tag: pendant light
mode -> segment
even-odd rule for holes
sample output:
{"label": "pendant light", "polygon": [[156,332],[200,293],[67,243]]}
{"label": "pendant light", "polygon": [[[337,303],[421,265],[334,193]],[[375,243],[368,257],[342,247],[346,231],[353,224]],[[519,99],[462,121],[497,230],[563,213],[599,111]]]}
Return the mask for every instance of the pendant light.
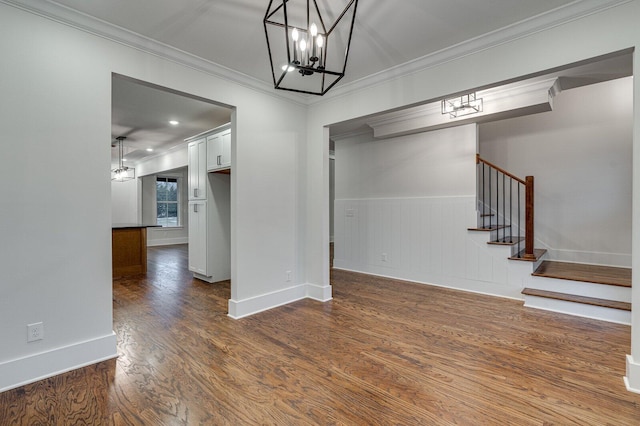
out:
{"label": "pendant light", "polygon": [[[316,0],[270,0],[263,22],[274,85],[276,89],[285,90],[308,94],[323,95],[344,77],[347,63],[355,19],[358,0],[343,0],[346,5],[343,9],[325,11],[325,16],[321,13]],[[332,23],[328,17],[338,16]]]}
{"label": "pendant light", "polygon": [[118,167],[111,170],[111,180],[113,181],[122,182],[130,180],[135,179],[135,168],[124,166],[123,143],[126,137],[122,136],[116,137],[118,148]]}

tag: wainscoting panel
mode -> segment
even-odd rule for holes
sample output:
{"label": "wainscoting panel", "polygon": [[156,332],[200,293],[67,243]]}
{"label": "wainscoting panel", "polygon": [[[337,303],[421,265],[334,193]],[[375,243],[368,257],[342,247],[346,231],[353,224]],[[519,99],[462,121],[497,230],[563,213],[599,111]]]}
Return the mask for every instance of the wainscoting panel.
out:
{"label": "wainscoting panel", "polygon": [[510,253],[508,247],[488,245],[488,233],[468,231],[469,227],[476,227],[475,196],[456,197],[393,198],[381,199],[335,199],[334,220],[334,268],[349,270],[506,297],[520,298],[522,279],[510,272],[508,257]]}

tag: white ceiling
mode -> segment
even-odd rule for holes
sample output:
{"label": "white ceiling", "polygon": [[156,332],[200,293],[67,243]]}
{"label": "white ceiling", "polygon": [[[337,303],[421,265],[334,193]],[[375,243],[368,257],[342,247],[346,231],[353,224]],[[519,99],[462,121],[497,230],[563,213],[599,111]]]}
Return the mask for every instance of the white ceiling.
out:
{"label": "white ceiling", "polygon": [[[574,0],[388,0],[359,0],[347,74],[341,83],[356,80],[509,26],[574,2]],[[270,83],[272,79],[266,48],[263,20],[269,0],[93,0],[59,0],[55,2],[133,32],[161,42],[254,78]],[[347,4],[347,0],[318,0],[319,7],[334,14]]]}
{"label": "white ceiling", "polygon": [[[161,154],[175,146],[180,145],[185,139],[230,122],[232,109],[203,100],[191,97],[120,76],[113,76],[112,81],[112,145],[117,137],[122,136],[127,138],[124,142],[125,159],[131,164],[151,156]],[[118,151],[117,147],[112,147],[112,168],[116,167]],[[169,124],[171,120],[179,121],[178,125]],[[152,153],[146,150],[153,149]]]}
{"label": "white ceiling", "polygon": [[[412,66],[442,56],[444,52],[458,52],[501,42],[508,38],[530,33],[620,2],[614,0],[359,0],[349,59],[345,77],[334,89],[389,73],[400,75]],[[157,51],[162,51],[167,45],[174,48],[175,56],[187,57],[202,64],[209,64],[221,74],[266,87],[273,84],[267,51],[263,21],[269,0],[46,0],[5,0],[36,11],[119,40],[137,40],[138,46],[147,47],[152,40],[159,42]],[[220,110],[199,100],[185,100],[175,95],[160,92],[147,86],[129,87],[131,82],[116,80],[114,85],[113,136],[126,135],[139,151],[148,146],[165,149],[185,136],[180,130],[191,129],[196,132],[204,127],[215,127],[228,110]],[[317,0],[321,10],[334,17],[347,4],[348,0]],[[162,124],[178,108],[183,112],[192,111],[182,119],[183,129],[173,129]],[[205,115],[212,121],[203,124]],[[290,5],[301,0],[288,0]],[[172,107],[173,100],[181,105]]]}

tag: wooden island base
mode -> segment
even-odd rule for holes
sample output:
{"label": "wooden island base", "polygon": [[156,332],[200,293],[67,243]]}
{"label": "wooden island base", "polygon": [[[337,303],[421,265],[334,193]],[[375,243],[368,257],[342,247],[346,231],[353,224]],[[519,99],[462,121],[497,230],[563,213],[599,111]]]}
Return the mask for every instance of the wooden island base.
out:
{"label": "wooden island base", "polygon": [[147,270],[147,226],[143,225],[127,224],[121,225],[113,225],[112,232],[112,274],[114,278],[131,275],[146,274]]}

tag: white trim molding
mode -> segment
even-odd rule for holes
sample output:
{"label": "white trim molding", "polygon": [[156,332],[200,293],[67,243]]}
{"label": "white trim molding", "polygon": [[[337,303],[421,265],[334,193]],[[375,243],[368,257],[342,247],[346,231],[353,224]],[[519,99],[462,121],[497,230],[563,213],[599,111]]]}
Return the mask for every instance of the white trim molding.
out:
{"label": "white trim molding", "polygon": [[625,385],[628,391],[640,394],[640,364],[635,362],[631,355],[626,355],[626,374],[624,378]]}
{"label": "white trim molding", "polygon": [[363,78],[336,86],[326,95],[321,98],[314,98],[309,100],[309,104],[318,103],[355,92],[389,81],[399,80],[406,76],[456,60],[515,40],[520,39],[611,8],[628,3],[634,0],[578,0],[544,13],[454,45]]}
{"label": "white trim molding", "polygon": [[322,286],[306,283],[279,290],[261,295],[242,300],[238,300],[230,299],[228,303],[228,316],[234,319],[239,319],[300,300],[307,298],[323,302],[328,301],[332,299],[332,288],[330,285]]}
{"label": "white trim molding", "polygon": [[116,336],[113,332],[105,336],[38,353],[24,357],[0,363],[0,392],[16,388],[86,366],[118,357]]}

